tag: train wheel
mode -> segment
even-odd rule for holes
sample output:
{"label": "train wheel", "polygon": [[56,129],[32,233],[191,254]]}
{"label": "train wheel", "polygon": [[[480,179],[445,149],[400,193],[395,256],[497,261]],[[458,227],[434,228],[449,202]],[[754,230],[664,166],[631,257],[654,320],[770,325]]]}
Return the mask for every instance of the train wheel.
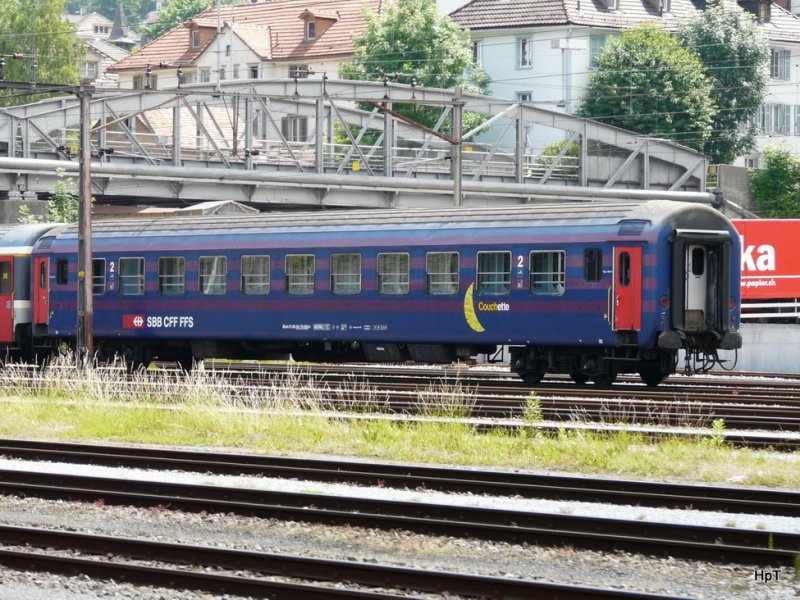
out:
{"label": "train wheel", "polygon": [[639,374],[643,382],[650,387],[655,387],[661,383],[667,376],[658,366],[643,366],[639,368]]}
{"label": "train wheel", "polygon": [[574,371],[570,373],[570,377],[575,384],[579,385],[583,385],[587,383],[589,379],[589,377],[578,371]]}
{"label": "train wheel", "polygon": [[544,375],[544,370],[538,369],[533,369],[520,373],[520,376],[524,382],[528,385],[536,385],[540,383]]}
{"label": "train wheel", "polygon": [[595,385],[603,387],[607,387],[613,384],[617,376],[616,372],[607,372],[596,375],[592,379]]}

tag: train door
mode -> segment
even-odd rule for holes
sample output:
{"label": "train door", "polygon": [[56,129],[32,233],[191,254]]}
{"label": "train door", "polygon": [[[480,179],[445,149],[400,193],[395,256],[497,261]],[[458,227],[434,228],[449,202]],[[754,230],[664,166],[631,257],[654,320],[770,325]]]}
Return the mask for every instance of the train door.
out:
{"label": "train door", "polygon": [[33,302],[33,323],[46,325],[49,321],[49,258],[34,258]]}
{"label": "train door", "polygon": [[632,330],[639,331],[641,328],[642,314],[642,251],[640,247],[614,247],[614,282],[612,294],[614,299],[613,308],[613,330]]}
{"label": "train door", "polygon": [[0,343],[9,343],[13,341],[14,325],[14,300],[13,296],[14,288],[13,284],[14,278],[13,257],[9,256],[0,256]]}
{"label": "train door", "polygon": [[687,331],[702,331],[706,329],[706,313],[708,291],[709,261],[708,252],[705,246],[691,244],[686,247],[685,262],[685,275],[684,326]]}

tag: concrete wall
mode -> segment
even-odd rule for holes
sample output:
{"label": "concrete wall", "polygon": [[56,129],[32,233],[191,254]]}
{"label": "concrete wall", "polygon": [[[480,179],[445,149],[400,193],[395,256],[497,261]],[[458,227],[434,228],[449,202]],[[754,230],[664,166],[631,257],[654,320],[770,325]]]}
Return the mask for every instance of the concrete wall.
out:
{"label": "concrete wall", "polygon": [[[758,371],[780,373],[800,373],[800,325],[782,324],[742,324],[741,331],[743,338],[743,347],[738,352],[738,359],[734,371]],[[721,352],[720,357],[730,361],[726,366],[732,365],[736,357],[734,352]],[[683,367],[680,362],[679,368]]]}

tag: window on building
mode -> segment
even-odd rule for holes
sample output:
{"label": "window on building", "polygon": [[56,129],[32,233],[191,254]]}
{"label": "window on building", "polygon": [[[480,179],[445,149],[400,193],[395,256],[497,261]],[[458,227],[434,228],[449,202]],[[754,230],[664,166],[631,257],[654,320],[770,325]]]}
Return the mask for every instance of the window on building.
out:
{"label": "window on building", "polygon": [[258,79],[259,77],[259,65],[248,65],[249,77],[251,79]]}
{"label": "window on building", "polygon": [[69,264],[67,259],[58,259],[56,266],[56,283],[60,285],[65,285],[68,281],[69,268]]}
{"label": "window on building", "polygon": [[237,64],[233,66],[233,76],[232,74],[233,79],[239,79],[239,65]]}
{"label": "window on building", "polygon": [[516,92],[516,100],[521,103],[524,102],[531,102],[532,100],[532,92],[528,91],[524,91],[526,92]]}
{"label": "window on building", "polygon": [[600,35],[590,35],[590,65],[591,67],[595,66],[599,58],[603,48],[607,42],[608,37],[605,33]]}
{"label": "window on building", "polygon": [[517,39],[517,51],[518,67],[523,68],[528,68],[532,66],[532,42],[531,38],[526,37]]}
{"label": "window on building", "polygon": [[472,62],[474,65],[478,65],[482,64],[482,40],[473,40],[471,45],[472,55]]}
{"label": "window on building", "polygon": [[331,255],[330,266],[330,289],[333,294],[350,295],[361,293],[361,258],[360,254],[351,253],[347,254],[335,254]]}
{"label": "window on building", "polygon": [[94,80],[98,77],[99,63],[96,61],[88,61],[83,63],[82,68],[81,76],[85,79],[90,79]]}
{"label": "window on building", "polygon": [[144,84],[145,79],[144,75],[134,75],[132,82],[134,90],[141,90],[145,89]]}
{"label": "window on building", "polygon": [[584,279],[589,282],[599,282],[602,278],[602,250],[595,248],[591,248],[584,251]]}
{"label": "window on building", "polygon": [[607,0],[606,4],[608,9],[611,10],[616,10],[618,7],[618,0]]}
{"label": "window on building", "polygon": [[565,287],[565,251],[532,251],[530,255],[530,293],[537,295],[560,295],[564,293]]}
{"label": "window on building", "polygon": [[670,13],[671,11],[671,0],[660,0],[660,9],[662,14],[665,13]]}
{"label": "window on building", "polygon": [[119,269],[120,291],[121,295],[143,295],[145,287],[145,262],[144,258],[138,257],[125,257],[119,259]]}
{"label": "window on building", "polygon": [[106,260],[102,258],[94,258],[92,261],[92,295],[101,295],[105,293],[106,287]]}
{"label": "window on building", "polygon": [[185,261],[184,257],[160,257],[158,261],[158,292],[162,295],[180,295],[184,294],[185,288]]}
{"label": "window on building", "polygon": [[765,104],[759,107],[757,118],[757,124],[762,135],[789,135],[791,126],[790,120],[791,110],[791,105],[775,104]]}
{"label": "window on building", "polygon": [[293,116],[281,118],[282,134],[287,141],[299,142],[306,141],[308,137],[308,121],[307,117]]}
{"label": "window on building", "polygon": [[221,66],[219,70],[219,76],[221,81],[226,79],[226,68],[223,66]]}
{"label": "window on building", "polygon": [[299,64],[293,64],[288,66],[288,76],[291,78],[308,78],[309,74],[309,67],[306,63],[305,65]]}
{"label": "window on building", "polygon": [[200,67],[200,83],[206,83],[210,82],[211,78],[211,69],[208,67]]}
{"label": "window on building", "polygon": [[288,295],[309,295],[314,293],[315,258],[314,255],[287,255],[285,261],[286,291]]}
{"label": "window on building", "polygon": [[459,290],[459,254],[456,252],[433,252],[426,255],[426,293],[433,295],[446,295],[457,294]]}
{"label": "window on building", "polygon": [[246,255],[241,257],[241,292],[245,295],[265,295],[269,293],[270,289],[270,257],[265,255]]}
{"label": "window on building", "polygon": [[378,288],[378,292],[383,295],[396,295],[407,294],[409,291],[409,254],[405,253],[379,253],[377,266]]}
{"label": "window on building", "polygon": [[225,48],[225,56],[231,56],[231,45],[227,44]]}
{"label": "window on building", "polygon": [[773,79],[785,81],[790,81],[791,67],[790,63],[791,57],[791,52],[788,50],[771,49],[771,75]]}
{"label": "window on building", "polygon": [[196,29],[191,32],[191,47],[196,48],[200,47],[201,43],[201,36],[200,31]]}
{"label": "window on building", "polygon": [[306,21],[306,40],[312,40],[316,39],[316,25],[315,21]]}
{"label": "window on building", "polygon": [[511,284],[511,253],[507,251],[502,251],[498,252],[478,252],[476,284],[477,290],[479,294],[493,295],[502,295],[510,293]]}
{"label": "window on building", "polygon": [[199,292],[204,295],[222,295],[226,293],[227,285],[227,258],[224,256],[201,256],[199,262]]}

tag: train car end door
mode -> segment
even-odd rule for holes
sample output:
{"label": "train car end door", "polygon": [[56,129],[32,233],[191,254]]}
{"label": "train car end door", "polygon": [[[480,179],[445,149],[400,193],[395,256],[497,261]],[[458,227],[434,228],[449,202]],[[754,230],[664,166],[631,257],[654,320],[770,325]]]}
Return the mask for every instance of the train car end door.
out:
{"label": "train car end door", "polygon": [[49,258],[34,258],[33,302],[33,324],[46,324],[49,322]]}
{"label": "train car end door", "polygon": [[12,256],[0,256],[0,343],[11,343],[14,338],[14,261]]}
{"label": "train car end door", "polygon": [[641,330],[642,314],[642,251],[640,247],[615,247],[614,252],[613,323],[613,330],[630,330],[637,331]]}

